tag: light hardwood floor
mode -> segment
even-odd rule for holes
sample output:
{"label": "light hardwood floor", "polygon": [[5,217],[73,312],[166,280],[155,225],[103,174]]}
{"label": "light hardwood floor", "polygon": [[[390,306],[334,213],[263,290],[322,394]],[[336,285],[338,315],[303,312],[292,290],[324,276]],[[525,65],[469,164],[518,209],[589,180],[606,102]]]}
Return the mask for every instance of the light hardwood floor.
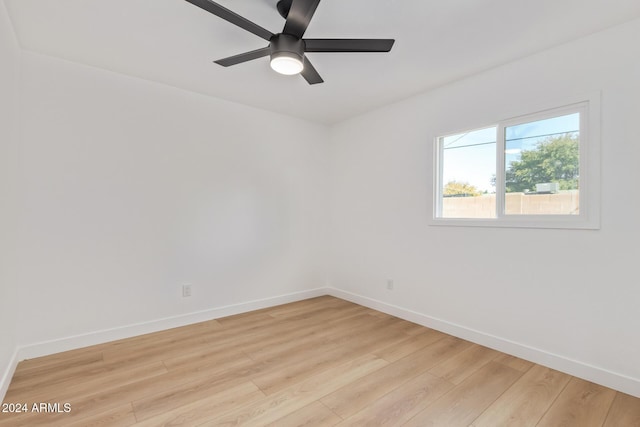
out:
{"label": "light hardwood floor", "polygon": [[[333,297],[321,297],[27,361],[20,362],[5,399],[5,403],[27,403],[27,413],[0,413],[0,426],[155,426],[172,425],[235,426],[433,426],[444,427],[469,426],[586,426],[623,427],[640,426],[640,399]],[[65,403],[70,404],[70,413],[33,413],[33,403],[58,403],[63,412]]]}

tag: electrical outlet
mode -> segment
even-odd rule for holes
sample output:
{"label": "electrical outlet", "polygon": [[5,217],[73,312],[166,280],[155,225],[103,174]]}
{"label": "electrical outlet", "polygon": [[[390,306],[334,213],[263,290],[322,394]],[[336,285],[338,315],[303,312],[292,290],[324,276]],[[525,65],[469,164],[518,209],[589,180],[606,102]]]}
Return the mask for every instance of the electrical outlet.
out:
{"label": "electrical outlet", "polygon": [[387,289],[389,290],[393,290],[394,288],[394,280],[390,279],[388,279],[387,282]]}
{"label": "electrical outlet", "polygon": [[190,297],[192,293],[191,284],[183,284],[182,287],[182,296],[185,297]]}

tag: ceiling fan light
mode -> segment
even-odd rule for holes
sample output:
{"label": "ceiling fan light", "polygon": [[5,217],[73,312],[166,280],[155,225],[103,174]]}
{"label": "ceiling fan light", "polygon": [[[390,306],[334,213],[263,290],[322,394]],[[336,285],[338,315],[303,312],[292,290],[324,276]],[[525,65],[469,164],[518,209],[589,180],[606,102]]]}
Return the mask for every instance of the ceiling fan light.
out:
{"label": "ceiling fan light", "polygon": [[277,72],[284,75],[293,75],[298,74],[302,71],[304,67],[303,62],[303,58],[296,54],[292,52],[278,52],[272,54],[270,64],[272,69]]}

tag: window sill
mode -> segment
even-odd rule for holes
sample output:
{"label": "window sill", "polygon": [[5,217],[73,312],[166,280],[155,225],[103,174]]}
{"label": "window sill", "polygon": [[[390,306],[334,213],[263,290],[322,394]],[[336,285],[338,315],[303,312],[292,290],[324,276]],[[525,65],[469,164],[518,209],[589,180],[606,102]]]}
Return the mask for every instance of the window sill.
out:
{"label": "window sill", "polygon": [[430,226],[484,227],[503,228],[527,228],[550,229],[571,229],[594,230],[600,229],[599,221],[582,217],[570,217],[550,215],[542,217],[534,217],[528,216],[479,219],[473,218],[432,218],[429,223]]}

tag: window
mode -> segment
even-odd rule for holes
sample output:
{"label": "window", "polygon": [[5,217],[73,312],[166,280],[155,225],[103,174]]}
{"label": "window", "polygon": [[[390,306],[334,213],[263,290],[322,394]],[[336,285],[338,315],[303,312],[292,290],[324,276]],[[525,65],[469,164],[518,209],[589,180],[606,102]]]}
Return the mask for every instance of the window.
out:
{"label": "window", "polygon": [[435,163],[435,185],[434,224],[560,228],[599,228],[597,203],[599,174],[598,162],[591,158],[597,156],[597,132],[595,132],[599,114],[597,102],[591,100],[503,121],[494,125],[443,136],[436,138]]}

